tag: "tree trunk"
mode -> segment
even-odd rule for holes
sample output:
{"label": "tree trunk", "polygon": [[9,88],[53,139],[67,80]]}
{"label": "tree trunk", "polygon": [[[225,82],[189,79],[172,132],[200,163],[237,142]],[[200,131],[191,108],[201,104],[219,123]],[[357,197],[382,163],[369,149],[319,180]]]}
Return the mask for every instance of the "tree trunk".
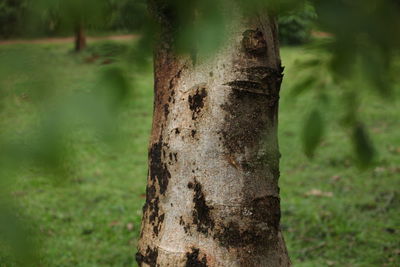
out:
{"label": "tree trunk", "polygon": [[79,24],[75,29],[75,51],[78,52],[79,52],[86,48],[86,38],[82,24]]}
{"label": "tree trunk", "polygon": [[276,22],[271,16],[264,15],[250,21],[244,20],[228,30],[227,43],[210,59],[194,64],[190,57],[174,55],[171,27],[165,19],[161,20],[163,29],[160,44],[155,54],[155,93],[153,123],[149,147],[149,171],[141,232],[136,259],[140,266],[247,266],[291,266],[280,230],[280,203],[278,182],[279,174],[279,154],[277,138],[277,123],[279,92],[283,71],[280,62]]}

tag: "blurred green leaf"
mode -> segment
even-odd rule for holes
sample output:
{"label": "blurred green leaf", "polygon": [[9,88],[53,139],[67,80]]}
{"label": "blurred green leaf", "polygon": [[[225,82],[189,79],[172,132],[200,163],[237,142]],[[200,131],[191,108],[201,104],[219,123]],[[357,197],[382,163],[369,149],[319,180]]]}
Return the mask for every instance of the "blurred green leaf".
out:
{"label": "blurred green leaf", "polygon": [[316,19],[316,14],[314,9],[312,5],[308,2],[304,2],[302,6],[300,2],[298,8],[294,8],[289,12],[280,12],[278,15],[278,24],[279,32],[280,44],[287,45],[298,45],[307,43],[311,38],[311,34],[312,26]]}
{"label": "blurred green leaf", "polygon": [[100,82],[103,92],[95,92],[98,93],[102,93],[105,95],[103,96],[114,108],[118,108],[121,104],[127,97],[130,90],[130,86],[128,81],[126,77],[126,74],[122,68],[116,66],[112,66],[112,67],[105,69],[101,75]]}
{"label": "blurred green leaf", "polygon": [[[29,225],[27,218],[23,218],[20,209],[17,208],[8,201],[4,201],[4,195],[0,195],[0,259],[3,254],[11,262],[1,262],[0,265],[5,266],[23,266],[39,266],[39,258],[35,236],[30,223]],[[1,191],[0,194],[4,194]]]}
{"label": "blurred green leaf", "polygon": [[324,63],[324,58],[321,56],[323,55],[314,55],[316,56],[312,58],[307,60],[302,61],[298,63],[297,64],[300,69],[304,69],[307,70],[311,68],[315,68],[319,66]]}
{"label": "blurred green leaf", "polygon": [[361,123],[356,123],[358,124],[355,124],[352,130],[352,140],[359,165],[362,168],[366,168],[371,166],[372,165],[375,154],[375,150],[371,141],[365,128]]}
{"label": "blurred green leaf", "polygon": [[172,23],[174,28],[174,32],[176,40],[176,49],[178,53],[182,53],[191,54],[193,60],[196,61],[197,54],[208,56],[218,49],[226,39],[227,16],[229,15],[226,11],[229,7],[229,2],[218,0],[213,0],[191,1],[173,0],[170,8],[174,8],[174,12],[172,12]]}
{"label": "blurred green leaf", "polygon": [[245,13],[251,14],[255,12],[259,12],[263,10],[263,9],[267,9],[276,14],[279,13],[279,14],[292,11],[293,10],[300,8],[304,6],[305,0],[236,0],[240,5],[241,9],[245,11]]}
{"label": "blurred green leaf", "polygon": [[316,83],[317,82],[316,77],[312,75],[312,76],[307,77],[301,81],[295,84],[291,89],[291,97],[297,97],[306,92],[311,90]]}
{"label": "blurred green leaf", "polygon": [[341,99],[344,109],[344,116],[341,121],[344,127],[353,127],[357,122],[358,115],[358,111],[357,111],[360,105],[360,101],[356,90],[348,90],[343,96]]}
{"label": "blurred green leaf", "polygon": [[321,114],[318,109],[313,109],[305,121],[303,131],[303,141],[304,151],[306,155],[310,158],[312,158],[317,147],[322,140],[324,133],[324,122]]}
{"label": "blurred green leaf", "polygon": [[392,88],[393,82],[391,78],[390,65],[390,60],[387,55],[385,55],[384,51],[379,51],[379,48],[367,47],[361,50],[361,61],[360,63],[362,68],[364,80],[368,81],[368,86],[376,92],[382,97],[389,99],[393,94]]}

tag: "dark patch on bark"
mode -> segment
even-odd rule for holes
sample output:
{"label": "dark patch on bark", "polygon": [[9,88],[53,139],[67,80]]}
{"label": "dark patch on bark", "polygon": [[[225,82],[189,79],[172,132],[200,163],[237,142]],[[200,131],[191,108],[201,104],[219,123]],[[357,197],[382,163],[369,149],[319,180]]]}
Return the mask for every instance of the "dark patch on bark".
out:
{"label": "dark patch on bark", "polygon": [[148,217],[149,221],[153,227],[153,231],[154,235],[158,236],[159,232],[161,229],[162,224],[164,220],[164,214],[160,215],[159,206],[159,197],[156,197],[152,199],[147,199],[144,207],[144,211],[148,211],[149,212]]}
{"label": "dark patch on bark", "polygon": [[189,107],[192,112],[192,119],[195,120],[196,120],[203,107],[204,107],[204,103],[205,99],[207,96],[206,88],[203,86],[198,86],[194,94],[189,96],[188,100],[189,104]]}
{"label": "dark patch on bark", "polygon": [[266,130],[267,124],[267,116],[268,112],[267,105],[268,101],[267,97],[254,94],[244,91],[232,90],[227,104],[223,105],[222,107],[227,113],[225,120],[225,124],[221,133],[225,147],[229,155],[237,153],[242,154],[244,153],[246,147],[254,148],[259,147],[259,143],[262,135]]}
{"label": "dark patch on bark", "polygon": [[243,35],[242,44],[244,51],[248,54],[254,56],[266,56],[267,52],[267,44],[264,37],[263,33],[258,29],[254,30],[247,30],[241,35]]}
{"label": "dark patch on bark", "polygon": [[146,188],[146,198],[147,200],[151,200],[155,199],[156,193],[156,189],[153,183],[152,185],[148,185]]}
{"label": "dark patch on bark", "polygon": [[214,238],[220,242],[221,246],[228,248],[239,248],[247,246],[251,247],[254,251],[266,248],[270,245],[271,246],[275,245],[276,238],[277,234],[274,233],[269,229],[265,227],[254,225],[248,226],[244,229],[241,229],[238,222],[231,221],[226,225],[220,225],[221,229],[215,233]]}
{"label": "dark patch on bark", "polygon": [[262,93],[266,92],[266,91],[263,86],[260,82],[255,82],[243,80],[239,80],[235,81],[229,82],[225,85],[228,85],[232,87],[232,89],[241,90],[257,93],[257,92]]}
{"label": "dark patch on bark", "polygon": [[[283,68],[276,69],[261,65],[264,57],[255,49],[251,49],[251,40],[244,40],[243,44],[246,48],[246,52],[258,57],[261,66],[256,66],[240,69],[239,72],[245,76],[238,80],[227,83],[232,89],[226,103],[220,107],[226,112],[225,122],[219,134],[222,138],[222,142],[225,148],[227,159],[235,168],[244,170],[245,175],[245,186],[243,190],[244,196],[252,196],[259,185],[264,183],[268,173],[271,172],[273,177],[270,183],[276,183],[279,176],[279,153],[276,132],[279,92],[282,79]],[[237,220],[229,219],[221,223],[216,224],[212,235],[223,247],[240,249],[246,247],[246,251],[253,255],[264,254],[274,249],[278,241],[280,214],[279,198],[268,196],[256,198],[245,197],[245,204],[241,211],[231,216]],[[249,32],[247,38],[253,34],[257,37],[258,33]],[[259,43],[253,40],[256,48]],[[238,157],[238,155],[245,155],[245,157]]]}
{"label": "dark patch on bark", "polygon": [[166,118],[168,117],[169,113],[169,104],[165,104],[164,107],[164,114]]}
{"label": "dark patch on bark", "polygon": [[272,68],[260,66],[246,68],[242,70],[246,75],[247,80],[238,80],[229,82],[224,85],[230,86],[234,90],[245,91],[251,93],[268,95],[270,100],[269,102],[269,106],[275,105],[278,99],[279,101],[279,91],[280,87],[283,77],[282,73],[283,69],[282,67],[278,70]]}
{"label": "dark patch on bark", "polygon": [[157,236],[159,235],[159,231],[160,231],[163,224],[164,219],[165,215],[166,214],[162,214],[157,217],[157,220],[158,221],[154,222],[153,227],[153,231],[156,237]]}
{"label": "dark patch on bark", "polygon": [[260,66],[257,66],[253,67],[245,68],[244,70],[249,80],[257,81],[263,83],[267,88],[271,90],[275,89],[279,89],[283,78],[283,72],[284,68],[283,67],[279,67],[279,69],[269,68],[271,67]]}
{"label": "dark patch on bark", "polygon": [[175,90],[172,88],[171,87],[171,92],[169,97],[168,98],[168,102],[176,103],[175,102],[175,97],[174,99],[175,94]]}
{"label": "dark patch on bark", "polygon": [[203,193],[201,184],[194,178],[194,182],[188,182],[188,188],[193,190],[195,193],[193,198],[194,208],[192,212],[193,222],[196,227],[197,231],[204,234],[204,235],[208,236],[209,230],[213,230],[215,223],[211,216],[211,211],[213,208],[207,205],[204,193]]}
{"label": "dark patch on bark", "polygon": [[162,153],[163,153],[165,157],[165,152],[162,147],[167,145],[163,143],[161,139],[157,143],[153,144],[149,152],[150,164],[150,178],[153,183],[156,181],[158,182],[161,194],[164,195],[166,191],[168,186],[169,180],[171,177],[171,175],[168,169],[166,164],[162,162]]}
{"label": "dark patch on bark", "polygon": [[[271,126],[275,126],[277,122],[277,112],[280,86],[283,76],[281,72],[283,68],[277,70],[269,67],[259,66],[247,68],[242,70],[246,75],[246,80],[240,80],[227,83],[232,89],[227,103],[221,106],[227,113],[225,120],[225,124],[221,132],[228,154],[240,153],[244,153],[245,148],[259,148],[260,142],[264,134],[267,133],[268,126],[272,132]],[[246,168],[246,162],[242,167]]]}
{"label": "dark patch on bark", "polygon": [[258,155],[250,161],[245,162],[241,162],[241,167],[247,172],[263,168],[263,166],[268,168],[268,170],[276,180],[280,178],[279,163],[280,155],[277,141],[276,136],[276,132],[271,129],[265,138],[265,142],[264,146],[268,148],[262,155]]}
{"label": "dark patch on bark", "polygon": [[156,190],[154,184],[150,185],[148,184],[146,188],[146,201],[144,205],[142,211],[143,211],[143,215],[151,206],[152,208],[152,202],[153,202],[155,198]]}
{"label": "dark patch on bark", "polygon": [[170,164],[174,163],[172,162],[177,162],[178,158],[177,160],[177,153],[174,153],[170,152],[169,155]]}
{"label": "dark patch on bark", "polygon": [[144,255],[139,252],[136,253],[136,260],[139,266],[142,266],[143,263],[145,263],[151,266],[152,267],[156,267],[157,265],[158,251],[155,247],[155,249],[152,249],[148,246]]}
{"label": "dark patch on bark", "polygon": [[200,251],[198,248],[192,248],[191,251],[186,253],[186,257],[187,259],[185,267],[207,267],[207,259],[205,255],[200,259],[199,257]]}
{"label": "dark patch on bark", "polygon": [[148,211],[147,215],[149,222],[153,227],[153,234],[158,235],[161,225],[163,221],[163,216],[165,215],[160,216],[159,213],[159,198],[156,194],[156,189],[153,183],[152,185],[148,185],[146,189],[146,202],[143,208],[143,214],[147,213]]}
{"label": "dark patch on bark", "polygon": [[[160,212],[159,206],[160,200],[160,195],[163,195],[164,195],[167,189],[169,180],[171,176],[170,172],[168,171],[167,164],[163,162],[163,158],[167,157],[164,148],[169,146],[162,142],[161,138],[157,143],[153,144],[149,152],[150,167],[149,170],[149,178],[148,185],[146,189],[146,202],[143,208],[144,215],[147,211],[147,217],[152,227],[154,236],[158,236],[162,226],[164,219],[164,214]],[[157,195],[157,189],[156,184],[158,184],[159,191],[159,195]],[[173,159],[174,155],[170,153],[170,158]]]}
{"label": "dark patch on bark", "polygon": [[277,231],[279,230],[280,219],[281,215],[280,208],[280,201],[279,197],[271,196],[267,196],[263,197],[259,197],[252,200],[250,205],[251,205],[250,211],[252,214],[251,219],[257,222],[266,222],[269,228],[272,228]]}
{"label": "dark patch on bark", "polygon": [[[245,210],[250,214],[244,217],[242,221],[244,222],[242,226],[236,221],[231,221],[226,224],[219,224],[214,233],[213,237],[220,242],[221,246],[228,248],[238,248],[248,246],[254,252],[271,248],[275,246],[278,238],[280,219],[280,201],[278,197],[270,196],[263,197],[260,197],[249,200]],[[242,213],[243,215],[244,208],[243,207]]]}
{"label": "dark patch on bark", "polygon": [[184,231],[186,234],[190,234],[191,235],[190,229],[190,225],[189,223],[185,223],[185,221],[184,221],[182,216],[181,215],[179,223],[182,227],[183,226]]}
{"label": "dark patch on bark", "polygon": [[175,97],[174,99],[175,93],[175,89],[180,78],[183,70],[185,67],[184,65],[171,79],[169,83],[169,89],[171,90],[170,95],[168,99],[168,103],[169,102],[175,103]]}
{"label": "dark patch on bark", "polygon": [[[164,219],[165,214],[160,214],[159,203],[159,198],[156,194],[156,190],[154,185],[150,185],[152,186],[147,186],[146,193],[146,202],[143,208],[143,213],[144,215],[147,211],[147,217],[149,222],[152,226],[154,236],[158,236],[159,232],[161,229]],[[141,235],[141,237],[143,233],[142,231]],[[146,217],[145,215],[143,216]]]}
{"label": "dark patch on bark", "polygon": [[196,134],[197,131],[195,130],[191,130],[191,134],[192,138],[194,138]]}
{"label": "dark patch on bark", "polygon": [[175,134],[178,135],[180,134],[180,129],[179,128],[175,128]]}

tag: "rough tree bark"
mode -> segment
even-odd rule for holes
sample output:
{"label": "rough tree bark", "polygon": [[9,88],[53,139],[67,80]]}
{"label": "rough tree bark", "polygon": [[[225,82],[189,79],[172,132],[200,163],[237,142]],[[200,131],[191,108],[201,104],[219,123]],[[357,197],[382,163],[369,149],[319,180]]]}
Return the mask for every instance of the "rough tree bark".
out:
{"label": "rough tree bark", "polygon": [[279,154],[277,138],[277,126],[279,91],[283,75],[280,61],[276,23],[272,17],[265,14],[249,20],[242,19],[240,23],[229,29],[226,43],[213,58],[195,63],[190,57],[174,54],[173,47],[172,26],[168,16],[159,15],[162,26],[161,41],[155,53],[155,93],[153,123],[149,147],[149,170],[146,200],[143,210],[142,228],[136,258],[139,266],[291,266],[280,230],[280,203],[278,182],[279,174]]}

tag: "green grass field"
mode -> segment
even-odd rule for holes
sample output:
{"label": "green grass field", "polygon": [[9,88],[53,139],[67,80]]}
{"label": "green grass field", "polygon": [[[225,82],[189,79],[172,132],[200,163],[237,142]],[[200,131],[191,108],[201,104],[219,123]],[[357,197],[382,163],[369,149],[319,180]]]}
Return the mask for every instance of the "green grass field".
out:
{"label": "green grass field", "polygon": [[[352,145],[338,120],[342,106],[339,101],[333,101],[324,108],[324,119],[332,122],[326,130],[326,137],[312,161],[306,158],[302,151],[301,135],[304,119],[317,100],[310,92],[294,99],[289,96],[290,88],[298,77],[295,62],[307,56],[303,48],[282,48],[283,63],[286,67],[281,99],[279,134],[282,157],[281,166],[282,227],[291,258],[294,266],[400,266],[400,254],[400,103],[383,100],[368,92],[363,95],[363,103],[360,109],[378,150],[375,167],[365,171],[358,170],[354,163]],[[70,145],[74,149],[67,175],[62,179],[57,179],[43,170],[21,168],[16,177],[7,181],[11,196],[28,219],[24,222],[34,227],[39,243],[43,266],[136,266],[134,256],[140,228],[141,210],[144,200],[147,166],[147,148],[152,116],[152,73],[149,68],[144,74],[131,73],[129,77],[135,85],[127,100],[123,104],[117,119],[119,131],[117,143],[105,144],[84,131],[74,133],[73,141]],[[34,102],[35,91],[44,84],[32,82],[27,74],[34,70],[34,77],[43,77],[47,87],[57,92],[95,90],[99,72],[111,66],[102,59],[91,59],[89,53],[82,56],[70,54],[70,44],[0,45],[0,89],[1,95],[0,136],[4,138],[16,138],[40,120],[40,108]],[[6,257],[0,254],[0,266],[7,266]],[[13,58],[23,58],[24,65],[19,65]],[[340,96],[340,92],[331,91],[332,96]]]}

